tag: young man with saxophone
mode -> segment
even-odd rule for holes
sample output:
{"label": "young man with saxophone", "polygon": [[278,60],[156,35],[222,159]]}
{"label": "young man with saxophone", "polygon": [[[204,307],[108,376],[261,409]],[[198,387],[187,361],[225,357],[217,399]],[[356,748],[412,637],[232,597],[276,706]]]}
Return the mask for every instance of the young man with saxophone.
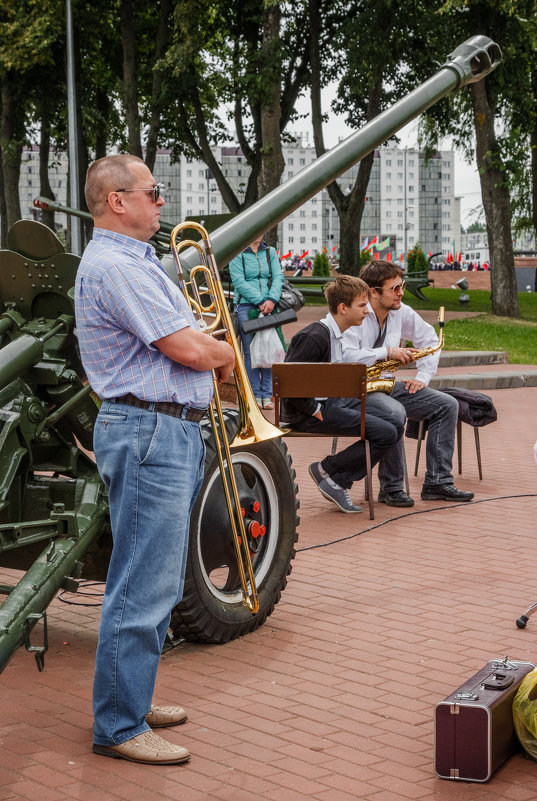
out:
{"label": "young man with saxophone", "polygon": [[[342,342],[345,331],[360,327],[368,315],[368,289],[364,282],[354,276],[342,275],[324,286],[329,312],[321,321],[311,323],[293,336],[285,360],[287,362],[341,362],[343,358]],[[360,398],[302,398],[282,399],[281,406],[282,424],[288,424],[298,431],[339,436],[360,436]],[[366,477],[366,457],[364,441],[358,440],[338,452],[310,465],[309,472],[318,489],[325,498],[333,503],[344,513],[359,513],[363,508],[352,503],[348,493],[353,483]],[[366,436],[370,444],[371,465],[375,465],[402,435],[405,419],[394,418],[391,412],[377,414],[371,411],[367,403],[365,419]]]}
{"label": "young man with saxophone", "polygon": [[[391,412],[414,421],[428,421],[428,432],[426,442],[427,465],[421,496],[422,500],[438,500],[466,502],[474,498],[473,493],[457,489],[453,483],[452,462],[459,404],[454,397],[427,387],[437,370],[440,350],[418,359],[416,377],[396,380],[392,392],[373,391],[368,394],[367,407],[373,414]],[[395,264],[380,260],[372,260],[362,268],[360,275],[370,289],[370,311],[361,327],[349,329],[343,336],[344,360],[364,363],[370,366],[379,361],[398,360],[402,365],[413,362],[419,349],[437,347],[438,339],[433,327],[427,323],[410,307],[402,303],[405,285],[402,270]],[[378,474],[380,483],[379,502],[398,507],[414,506],[414,500],[404,492],[404,448],[401,440],[379,462]],[[414,347],[401,347],[401,341],[410,341]]]}
{"label": "young man with saxophone", "polygon": [[94,431],[94,450],[99,471],[108,489],[113,544],[101,614],[93,690],[94,729],[93,750],[95,754],[153,765],[179,764],[190,759],[188,750],[158,736],[151,729],[184,723],[187,716],[182,707],[154,706],[152,700],[158,664],[173,607],[181,600],[186,563],[190,513],[204,475],[204,445],[199,426],[213,395],[212,369],[221,381],[233,372],[235,357],[232,347],[201,332],[185,297],[170,279],[147,241],[159,228],[159,217],[164,201],[148,167],[136,156],[119,155],[99,159],[88,168],[84,195],[95,222],[93,236],[84,253],[77,274],[75,289],[76,320],[81,356],[90,384],[102,401]]}

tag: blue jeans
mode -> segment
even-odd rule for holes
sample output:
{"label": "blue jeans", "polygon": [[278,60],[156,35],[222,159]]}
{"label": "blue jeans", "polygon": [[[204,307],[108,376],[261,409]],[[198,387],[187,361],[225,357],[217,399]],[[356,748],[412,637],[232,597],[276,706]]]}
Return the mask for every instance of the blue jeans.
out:
{"label": "blue jeans", "polygon": [[[428,424],[426,443],[426,471],[423,486],[442,484],[453,484],[452,463],[459,406],[456,398],[425,386],[414,394],[409,393],[402,381],[396,381],[391,396],[381,392],[370,393],[367,397],[367,408],[371,413],[385,416],[388,411],[415,421],[427,420]],[[404,448],[401,440],[379,462],[378,473],[381,490],[389,493],[403,489],[404,477]]]}
{"label": "blue jeans", "polygon": [[[321,433],[336,436],[360,436],[361,401],[355,398],[329,398],[321,402],[323,421],[312,416],[292,426],[295,430],[311,433]],[[365,444],[361,439],[334,454],[322,459],[321,466],[337,484],[345,489],[350,489],[353,483],[367,476],[366,463]],[[374,466],[386,452],[393,448],[394,444],[400,439],[404,429],[404,421],[398,415],[370,413],[368,396],[365,419],[365,433],[370,445],[371,466]]]}
{"label": "blue jeans", "polygon": [[93,688],[94,742],[106,746],[120,744],[150,729],[144,718],[150,709],[159,659],[169,623],[172,609],[182,596],[188,544],[190,511],[201,486],[204,469],[204,445],[199,424],[154,412],[104,400],[99,412],[94,435],[94,449],[99,471],[108,489],[113,540],[113,545],[102,609]]}
{"label": "blue jeans", "polygon": [[[273,394],[272,389],[272,372],[270,368],[252,368],[250,353],[250,345],[253,338],[254,334],[247,334],[243,332],[241,326],[240,333],[240,338],[243,352],[245,367],[255,398],[271,398]],[[257,306],[247,303],[241,303],[237,306],[239,323],[249,320],[249,312],[253,309],[259,310]]]}

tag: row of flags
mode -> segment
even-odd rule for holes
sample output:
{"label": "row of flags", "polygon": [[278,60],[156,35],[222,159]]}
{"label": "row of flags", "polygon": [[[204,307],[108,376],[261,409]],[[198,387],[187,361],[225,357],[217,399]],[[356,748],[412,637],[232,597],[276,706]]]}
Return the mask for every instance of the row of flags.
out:
{"label": "row of flags", "polygon": [[380,237],[376,236],[370,240],[367,236],[362,243],[360,249],[371,252],[374,247],[378,251],[383,250],[390,247],[390,237],[386,237],[384,240],[379,242],[379,238]]}
{"label": "row of flags", "polygon": [[[368,252],[372,254],[374,259],[380,259],[380,251],[390,247],[390,236],[379,242],[379,236],[375,236],[370,242],[367,236],[360,246],[360,250]],[[449,251],[445,259],[445,263],[453,263],[456,255],[458,263],[462,261],[462,252],[457,254]],[[396,251],[388,251],[384,258],[387,261],[397,260],[397,255]],[[278,256],[283,260],[291,258],[292,250],[285,254],[281,255],[278,249]],[[309,250],[305,250],[299,257],[300,261],[309,254]],[[332,254],[339,250],[339,246],[334,246],[330,249]],[[404,258],[403,253],[399,253],[399,261],[403,262]],[[328,249],[324,245],[321,251],[327,255]],[[433,254],[430,250],[428,255],[429,259]],[[376,252],[373,254],[372,249],[374,248]]]}

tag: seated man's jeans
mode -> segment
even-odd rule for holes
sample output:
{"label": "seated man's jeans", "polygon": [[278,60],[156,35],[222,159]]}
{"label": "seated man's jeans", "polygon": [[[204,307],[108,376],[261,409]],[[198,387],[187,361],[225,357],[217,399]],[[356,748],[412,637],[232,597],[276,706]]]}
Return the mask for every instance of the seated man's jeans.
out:
{"label": "seated man's jeans", "polygon": [[109,491],[113,546],[102,609],[93,688],[94,742],[105,746],[118,745],[150,729],[144,718],[151,706],[158,664],[172,609],[182,598],[189,534],[189,516],[203,479],[205,450],[199,423],[104,400],[99,412],[94,435],[94,449],[99,471]]}
{"label": "seated man's jeans", "polygon": [[[360,426],[361,402],[355,398],[330,398],[321,402],[323,422],[312,416],[292,427],[298,431],[310,433],[324,433],[335,436],[360,436]],[[402,434],[404,427],[404,417],[390,411],[382,415],[369,414],[369,401],[366,408],[365,433],[370,445],[371,465],[375,465],[384,454],[393,447]],[[360,440],[333,455],[328,456],[321,460],[322,467],[339,486],[348,490],[354,481],[362,480],[367,474],[364,442]]]}
{"label": "seated man's jeans", "polygon": [[[240,338],[243,351],[244,364],[253,392],[255,398],[272,398],[273,393],[272,388],[272,370],[269,368],[253,368],[251,364],[250,347],[254,334],[252,333],[244,333],[241,325],[240,332]],[[247,303],[240,303],[237,308],[238,312],[239,324],[249,320],[249,312],[253,309],[259,310],[257,306]]]}
{"label": "seated man's jeans", "polygon": [[[381,392],[371,392],[367,398],[367,408],[371,413],[384,415],[390,411],[396,414],[402,409],[404,414],[408,419],[417,421],[426,420],[428,424],[426,443],[426,471],[424,479],[424,486],[441,484],[453,484],[452,465],[455,435],[459,410],[458,402],[454,397],[425,386],[412,395],[408,392],[402,381],[396,381],[391,396]],[[388,493],[402,490],[404,483],[404,453],[403,442],[399,441],[380,461],[378,471],[381,490]]]}

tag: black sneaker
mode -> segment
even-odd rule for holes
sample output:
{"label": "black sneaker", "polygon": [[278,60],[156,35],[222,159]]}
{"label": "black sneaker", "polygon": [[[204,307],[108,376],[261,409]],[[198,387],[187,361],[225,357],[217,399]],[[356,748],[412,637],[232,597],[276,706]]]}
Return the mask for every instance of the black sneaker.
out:
{"label": "black sneaker", "polygon": [[378,501],[394,507],[410,507],[414,505],[414,500],[402,490],[390,492],[386,492],[381,490],[378,496]]}
{"label": "black sneaker", "polygon": [[442,500],[458,502],[470,502],[474,497],[474,493],[457,489],[453,484],[439,484],[435,485],[423,485],[421,493],[421,498],[424,500]]}
{"label": "black sneaker", "polygon": [[323,496],[337,505],[342,512],[349,513],[358,513],[363,511],[361,507],[353,504],[346,490],[338,486],[332,486],[327,479],[324,479],[317,484],[317,487]]}

